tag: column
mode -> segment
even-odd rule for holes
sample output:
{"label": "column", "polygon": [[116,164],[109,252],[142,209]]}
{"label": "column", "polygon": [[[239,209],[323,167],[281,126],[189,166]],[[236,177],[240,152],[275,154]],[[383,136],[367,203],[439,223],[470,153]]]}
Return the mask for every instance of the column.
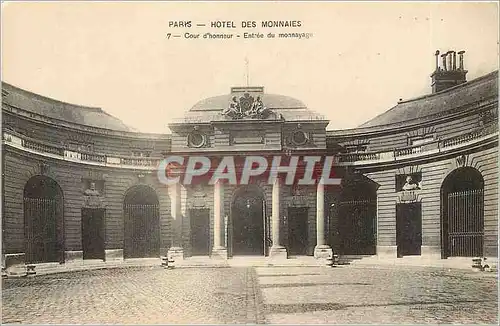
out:
{"label": "column", "polygon": [[322,179],[318,182],[317,189],[317,197],[316,204],[317,208],[316,215],[316,231],[317,243],[314,250],[314,257],[318,259],[324,259],[332,257],[333,253],[331,247],[326,244],[325,235],[325,187]]}
{"label": "column", "polygon": [[270,248],[269,257],[287,258],[287,252],[285,247],[280,244],[280,181],[279,177],[276,177],[273,184],[272,193],[272,221],[271,225],[272,235],[272,247]]}
{"label": "column", "polygon": [[213,229],[214,235],[213,247],[211,257],[214,258],[220,258],[227,259],[227,250],[225,247],[225,241],[223,240],[225,235],[224,228],[224,185],[221,180],[217,180],[214,185],[214,225]]}
{"label": "column", "polygon": [[182,236],[182,223],[181,196],[181,184],[178,182],[174,184],[169,186],[169,190],[171,203],[171,213],[172,221],[171,225],[172,233],[172,243],[170,248],[168,251],[168,256],[173,258],[177,261],[183,259]]}

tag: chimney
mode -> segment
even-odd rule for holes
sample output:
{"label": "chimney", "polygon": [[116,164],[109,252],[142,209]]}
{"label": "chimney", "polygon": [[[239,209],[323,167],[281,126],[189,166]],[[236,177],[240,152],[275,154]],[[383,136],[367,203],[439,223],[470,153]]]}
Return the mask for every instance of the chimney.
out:
{"label": "chimney", "polygon": [[457,60],[456,56],[457,52],[453,51],[448,51],[442,54],[441,53],[442,63],[442,67],[439,67],[439,61],[438,59],[440,52],[438,49],[435,53],[435,59],[436,67],[434,71],[431,76],[432,83],[431,84],[432,89],[432,93],[436,93],[444,90],[458,85],[466,82],[466,76],[467,72],[464,68],[464,56],[465,51],[458,51],[459,63],[457,68]]}
{"label": "chimney", "polygon": [[462,50],[463,51],[460,51],[458,52],[459,56],[459,70],[464,70],[463,59],[463,54],[466,52]]}

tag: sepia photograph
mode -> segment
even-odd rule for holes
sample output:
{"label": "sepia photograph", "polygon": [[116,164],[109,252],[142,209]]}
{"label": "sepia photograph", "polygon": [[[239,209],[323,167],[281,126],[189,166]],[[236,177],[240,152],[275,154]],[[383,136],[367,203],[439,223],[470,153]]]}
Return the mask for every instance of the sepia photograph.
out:
{"label": "sepia photograph", "polygon": [[2,115],[1,186],[2,324],[185,324],[498,324],[499,175],[498,127],[499,1],[493,1],[1,1],[1,96]]}

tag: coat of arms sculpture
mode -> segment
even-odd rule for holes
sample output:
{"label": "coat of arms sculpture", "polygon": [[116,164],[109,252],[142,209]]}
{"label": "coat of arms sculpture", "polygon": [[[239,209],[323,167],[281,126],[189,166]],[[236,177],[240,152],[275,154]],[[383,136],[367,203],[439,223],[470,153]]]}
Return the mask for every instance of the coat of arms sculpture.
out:
{"label": "coat of arms sculpture", "polygon": [[247,93],[246,93],[238,99],[236,96],[233,96],[228,108],[223,110],[222,114],[233,119],[253,118],[260,119],[264,119],[271,115],[272,111],[265,107],[259,95],[255,100],[254,97]]}

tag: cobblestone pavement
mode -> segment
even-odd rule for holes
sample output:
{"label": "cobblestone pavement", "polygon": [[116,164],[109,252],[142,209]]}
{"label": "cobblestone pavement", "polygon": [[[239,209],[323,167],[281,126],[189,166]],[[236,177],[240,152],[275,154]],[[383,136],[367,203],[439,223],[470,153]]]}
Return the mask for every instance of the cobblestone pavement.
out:
{"label": "cobblestone pavement", "polygon": [[316,323],[366,324],[375,323],[391,324],[410,323],[478,323],[495,324],[498,316],[497,280],[494,275],[469,271],[411,267],[385,268],[342,266],[336,268],[314,267],[198,268],[165,270],[160,267],[125,268],[58,274],[19,279],[8,279],[3,281],[2,302],[2,323],[61,324],[164,324],[181,323],[214,324],[271,323],[275,324]]}
{"label": "cobblestone pavement", "polygon": [[9,279],[3,281],[2,298],[2,323],[59,324],[124,324],[229,323],[235,324],[260,322],[256,314],[255,291],[255,271],[250,268],[241,268],[231,269],[227,268],[183,269],[166,270],[159,267],[99,270],[39,276],[33,278]]}
{"label": "cobblestone pavement", "polygon": [[351,323],[362,324],[423,324],[428,323],[437,324],[441,323],[472,324],[498,324],[498,293],[496,275],[465,270],[447,270],[431,268],[409,267],[361,267],[342,266],[334,268],[256,268],[260,285],[264,312],[268,323],[277,324],[306,324],[347,324]]}

